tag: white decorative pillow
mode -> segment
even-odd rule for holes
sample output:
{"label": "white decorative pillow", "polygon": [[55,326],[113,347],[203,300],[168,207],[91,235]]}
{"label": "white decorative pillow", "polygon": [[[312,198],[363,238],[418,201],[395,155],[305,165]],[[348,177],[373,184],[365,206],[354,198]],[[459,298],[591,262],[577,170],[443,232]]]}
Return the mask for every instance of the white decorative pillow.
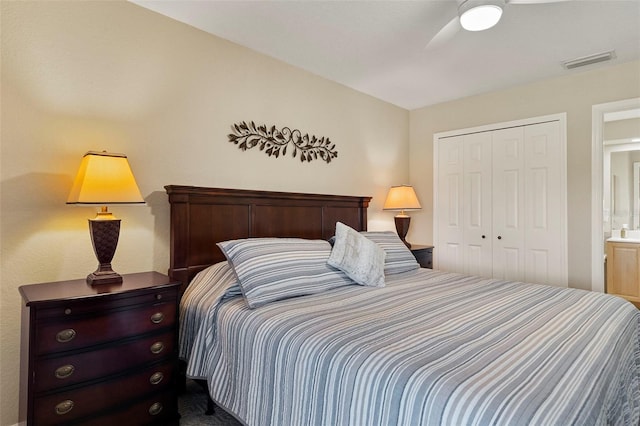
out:
{"label": "white decorative pillow", "polygon": [[340,222],[336,222],[335,242],[327,263],[332,266],[341,270],[358,284],[375,287],[384,287],[385,283],[384,277],[385,251],[377,244],[364,236],[355,230]]}
{"label": "white decorative pillow", "polygon": [[221,242],[218,245],[227,258],[237,277],[243,294],[250,308],[255,308],[273,301],[317,293],[341,286],[352,285],[353,281],[342,272],[331,267],[326,263],[331,251],[331,245],[325,240],[310,240],[290,238],[251,238]]}

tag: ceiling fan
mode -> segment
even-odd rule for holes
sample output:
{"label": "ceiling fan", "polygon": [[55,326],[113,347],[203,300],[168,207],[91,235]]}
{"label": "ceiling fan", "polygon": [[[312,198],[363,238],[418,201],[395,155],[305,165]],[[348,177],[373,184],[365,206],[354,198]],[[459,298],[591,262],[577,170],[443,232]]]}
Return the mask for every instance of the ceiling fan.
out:
{"label": "ceiling fan", "polygon": [[457,16],[452,18],[448,23],[441,28],[438,32],[429,42],[426,47],[428,49],[436,48],[453,37],[461,28],[470,31],[481,31],[486,30],[496,25],[499,21],[502,15],[504,8],[511,5],[522,5],[552,3],[564,2],[573,0],[458,0]]}

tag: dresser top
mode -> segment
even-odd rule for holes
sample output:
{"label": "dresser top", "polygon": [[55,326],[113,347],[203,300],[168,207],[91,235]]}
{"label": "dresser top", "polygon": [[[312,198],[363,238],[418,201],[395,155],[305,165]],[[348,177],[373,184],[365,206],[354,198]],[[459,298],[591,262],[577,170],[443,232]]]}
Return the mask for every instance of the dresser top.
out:
{"label": "dresser top", "polygon": [[41,302],[53,302],[57,300],[63,300],[89,298],[119,295],[126,296],[127,292],[150,288],[154,288],[169,287],[179,285],[179,282],[172,280],[167,276],[156,272],[140,272],[142,273],[123,274],[123,282],[120,284],[108,284],[90,285],[83,279],[26,285],[19,288],[22,297],[27,306]]}

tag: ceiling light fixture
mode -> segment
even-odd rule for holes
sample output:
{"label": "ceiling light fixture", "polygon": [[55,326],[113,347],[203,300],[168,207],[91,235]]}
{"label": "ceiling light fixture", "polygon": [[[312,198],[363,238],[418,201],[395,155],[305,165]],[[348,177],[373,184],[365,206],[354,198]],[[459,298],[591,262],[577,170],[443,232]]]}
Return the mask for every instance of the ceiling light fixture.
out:
{"label": "ceiling light fixture", "polygon": [[496,25],[500,21],[505,4],[505,0],[464,0],[459,6],[458,11],[461,26],[466,30],[471,31],[482,31],[490,28]]}

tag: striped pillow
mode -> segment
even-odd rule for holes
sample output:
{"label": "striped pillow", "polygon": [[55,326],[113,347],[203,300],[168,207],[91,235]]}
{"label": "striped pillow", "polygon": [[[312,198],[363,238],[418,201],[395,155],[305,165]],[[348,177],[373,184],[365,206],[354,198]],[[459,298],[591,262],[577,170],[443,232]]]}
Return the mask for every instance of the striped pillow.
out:
{"label": "striped pillow", "polygon": [[396,233],[390,231],[382,232],[368,232],[361,232],[364,236],[380,245],[386,253],[384,271],[385,275],[395,274],[409,271],[421,268],[412,253],[400,239]]}
{"label": "striped pillow", "polygon": [[318,293],[337,287],[353,284],[353,281],[342,272],[328,265],[327,261],[331,251],[331,246],[327,241],[286,238],[254,238],[226,241],[218,244],[232,266],[238,278],[242,292],[250,308],[255,308],[270,302],[287,298]]}

